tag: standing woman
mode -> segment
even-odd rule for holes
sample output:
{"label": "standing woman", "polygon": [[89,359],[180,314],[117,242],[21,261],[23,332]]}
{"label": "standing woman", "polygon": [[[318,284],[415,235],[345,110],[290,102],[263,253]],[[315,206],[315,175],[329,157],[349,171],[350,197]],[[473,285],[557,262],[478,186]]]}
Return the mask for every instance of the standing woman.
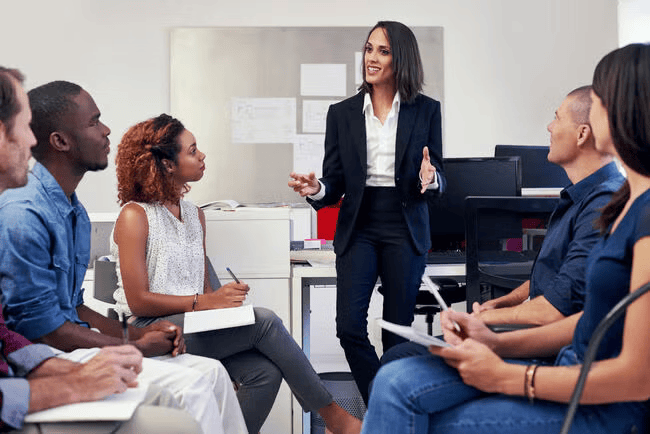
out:
{"label": "standing woman", "polygon": [[[363,83],[358,94],[340,103],[331,106],[328,113],[322,179],[316,179],[313,172],[307,175],[292,173],[288,185],[308,200],[316,210],[338,202],[343,197],[334,240],[337,278],[337,333],[359,390],[367,404],[369,384],[379,368],[379,359],[368,338],[367,313],[372,292],[379,276],[383,287],[383,319],[397,324],[410,325],[430,243],[427,196],[441,192],[443,184],[441,156],[442,152],[440,103],[419,93],[423,84],[423,69],[417,42],[411,30],[400,22],[380,21],[371,30],[364,45]],[[384,351],[404,340],[384,331],[382,337]]]}
{"label": "standing woman", "polygon": [[[604,235],[591,251],[587,262],[585,311],[548,325],[531,329],[499,334],[492,333],[479,319],[468,314],[449,311],[441,316],[446,341],[453,344],[451,348],[431,347],[430,351],[435,354],[401,359],[384,365],[376,377],[362,432],[370,434],[430,433],[481,434],[542,434],[559,432],[591,337],[598,324],[616,304],[631,292],[650,282],[650,110],[650,44],[632,44],[609,53],[598,64],[594,73],[590,119],[597,149],[621,159],[628,179],[604,208],[597,224]],[[648,400],[650,396],[650,376],[647,371],[650,358],[650,292],[634,301],[605,334],[588,375],[580,403],[571,428],[573,434],[608,434],[648,432]],[[504,361],[496,355],[512,358],[533,358],[558,354],[554,366],[523,365]],[[462,334],[455,333],[450,320],[460,323]]]}
{"label": "standing woman", "polygon": [[[249,288],[245,283],[231,282],[219,288],[212,288],[207,273],[205,247],[205,217],[202,210],[181,198],[189,189],[188,183],[201,180],[205,169],[205,155],[198,149],[194,136],[176,119],[164,114],[133,126],[126,133],[118,146],[116,160],[119,200],[123,206],[110,239],[111,253],[117,263],[118,287],[114,295],[119,312],[131,317],[134,325],[145,326],[164,318],[181,326],[184,312],[240,306],[245,299]],[[336,404],[305,356],[274,312],[263,308],[254,308],[255,322],[251,325],[185,335],[186,350],[190,353],[220,360],[238,386],[237,395],[249,433],[258,433],[272,406],[283,378],[306,412],[317,411],[323,418],[329,430],[335,434],[358,434],[362,423]]]}

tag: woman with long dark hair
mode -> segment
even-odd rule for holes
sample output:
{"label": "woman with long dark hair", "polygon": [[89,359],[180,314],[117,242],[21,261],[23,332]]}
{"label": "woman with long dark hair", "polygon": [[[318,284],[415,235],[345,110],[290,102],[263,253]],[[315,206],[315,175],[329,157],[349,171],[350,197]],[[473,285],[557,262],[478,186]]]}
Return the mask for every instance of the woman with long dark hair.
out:
{"label": "woman with long dark hair", "polygon": [[[627,294],[650,282],[650,120],[650,45],[634,44],[611,52],[600,61],[594,72],[590,121],[598,150],[619,157],[627,174],[627,181],[603,211],[599,223],[603,236],[588,258],[584,311],[547,326],[498,335],[491,332],[477,319],[467,314],[452,312],[443,315],[443,328],[446,340],[454,346],[447,348],[429,348],[433,354],[397,360],[382,367],[375,380],[362,432],[371,434],[428,433],[545,433],[559,432],[579,371],[590,338],[599,322]],[[605,335],[587,379],[580,406],[573,422],[571,433],[616,433],[647,432],[647,401],[650,397],[650,377],[647,370],[650,357],[650,294],[645,294],[635,301]],[[529,358],[556,355],[555,366],[540,365],[531,359],[526,364],[506,362],[499,357]],[[462,333],[454,332],[451,319],[461,325]]]}

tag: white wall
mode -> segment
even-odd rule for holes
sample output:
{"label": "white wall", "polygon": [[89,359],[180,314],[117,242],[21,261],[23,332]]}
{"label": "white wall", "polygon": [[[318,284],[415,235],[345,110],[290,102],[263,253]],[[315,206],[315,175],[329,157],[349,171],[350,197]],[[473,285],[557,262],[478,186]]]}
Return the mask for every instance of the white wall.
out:
{"label": "white wall", "polygon": [[650,42],[650,0],[619,0],[618,13],[619,46],[623,46],[635,42]]}
{"label": "white wall", "polygon": [[[18,67],[28,76],[28,88],[59,78],[79,83],[92,94],[103,113],[103,119],[112,129],[113,148],[127,128],[134,123],[169,110],[169,29],[179,26],[371,26],[379,19],[394,19],[413,26],[443,26],[445,58],[444,144],[446,156],[492,155],[495,143],[546,144],[549,138],[545,128],[565,94],[577,86],[590,82],[594,66],[603,55],[617,46],[617,2],[613,0],[349,0],[251,0],[245,1],[199,0],[15,0],[3,2],[0,30],[0,64]],[[112,164],[105,172],[87,174],[77,191],[90,212],[117,211],[114,168]],[[211,188],[199,183],[194,188]]]}

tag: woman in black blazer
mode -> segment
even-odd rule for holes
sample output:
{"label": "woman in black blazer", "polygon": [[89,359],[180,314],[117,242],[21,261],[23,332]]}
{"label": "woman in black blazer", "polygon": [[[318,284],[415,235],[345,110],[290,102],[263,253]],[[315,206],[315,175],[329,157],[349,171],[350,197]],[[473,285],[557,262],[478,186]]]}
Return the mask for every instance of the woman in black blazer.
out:
{"label": "woman in black blazer", "polygon": [[[364,46],[363,83],[358,94],[330,107],[327,117],[323,177],[318,181],[313,172],[307,175],[291,173],[290,187],[307,199],[316,210],[335,203],[343,196],[334,241],[337,277],[337,333],[356,382],[365,401],[368,397],[368,387],[379,367],[379,359],[368,338],[367,327],[367,312],[373,288],[380,276],[384,296],[383,319],[397,324],[410,325],[427,253],[430,246],[430,235],[427,199],[443,190],[441,124],[440,103],[419,93],[423,83],[423,70],[416,39],[409,27],[397,22],[380,21],[371,30]],[[404,339],[383,331],[382,340],[384,351]]]}

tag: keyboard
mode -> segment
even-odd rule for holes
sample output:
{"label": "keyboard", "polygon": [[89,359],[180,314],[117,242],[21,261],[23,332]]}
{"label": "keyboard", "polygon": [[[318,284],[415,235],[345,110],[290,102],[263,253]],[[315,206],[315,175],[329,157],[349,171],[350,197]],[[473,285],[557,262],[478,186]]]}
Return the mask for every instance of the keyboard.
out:
{"label": "keyboard", "polygon": [[427,264],[461,264],[466,263],[465,252],[460,250],[447,250],[445,251],[434,251],[428,252],[427,257]]}

